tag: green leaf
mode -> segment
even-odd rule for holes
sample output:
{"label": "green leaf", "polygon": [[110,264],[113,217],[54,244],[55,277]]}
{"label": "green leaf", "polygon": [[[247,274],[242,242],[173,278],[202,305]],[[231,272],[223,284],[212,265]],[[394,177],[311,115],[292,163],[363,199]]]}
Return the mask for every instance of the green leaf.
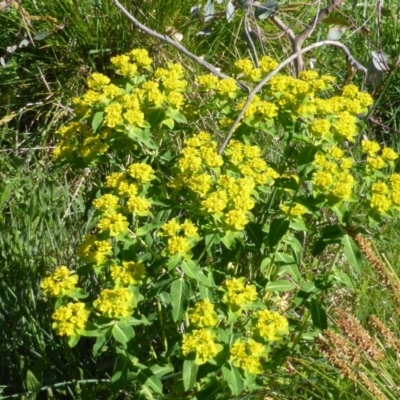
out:
{"label": "green leaf", "polygon": [[143,236],[156,229],[160,228],[164,223],[165,222],[155,222],[157,223],[152,223],[144,225],[143,227],[139,228],[136,230],[135,231],[136,236]]}
{"label": "green leaf", "polygon": [[297,265],[297,264],[292,263],[294,264],[282,265],[279,270],[279,274],[284,274],[282,273],[289,274],[296,283],[299,283],[301,279],[301,275]]}
{"label": "green leaf", "polygon": [[205,286],[209,286],[211,284],[210,283],[208,279],[203,273],[199,267],[194,261],[190,260],[186,260],[181,263],[181,268],[184,273],[189,277],[201,283]]}
{"label": "green leaf", "polygon": [[297,167],[298,172],[301,172],[305,167],[311,163],[314,159],[315,154],[319,151],[318,147],[311,145],[307,146],[303,148],[298,156],[298,169]]}
{"label": "green leaf", "polygon": [[93,357],[96,357],[99,353],[99,352],[103,347],[104,344],[106,340],[105,335],[102,336],[97,338],[95,344],[93,345],[92,352]]}
{"label": "green leaf", "polygon": [[41,384],[35,376],[32,371],[28,369],[27,371],[26,380],[26,387],[28,391],[36,391],[40,389],[41,388]]}
{"label": "green leaf", "polygon": [[162,124],[165,125],[172,130],[173,128],[174,130],[174,124],[175,126],[174,120],[171,118],[167,118],[162,121]]}
{"label": "green leaf", "polygon": [[362,253],[360,251],[356,245],[353,240],[349,235],[344,235],[341,241],[343,245],[343,250],[347,260],[357,273],[359,273],[361,269],[363,261]]}
{"label": "green leaf", "polygon": [[290,221],[284,218],[277,218],[272,221],[272,222],[270,226],[268,237],[268,243],[271,248],[273,248],[281,239],[286,233],[289,227]]}
{"label": "green leaf", "polygon": [[105,335],[105,331],[100,329],[95,325],[89,321],[86,324],[85,329],[80,330],[79,332],[81,336],[88,337],[98,337],[103,336]]}
{"label": "green leaf", "polygon": [[233,395],[235,396],[239,396],[244,389],[244,385],[238,369],[231,365],[231,368],[225,367],[227,366],[222,367],[222,371],[225,378]]}
{"label": "green leaf", "polygon": [[88,294],[81,288],[74,288],[66,293],[66,297],[67,296],[71,298],[81,299],[89,297],[88,296]]}
{"label": "green leaf", "polygon": [[266,286],[266,290],[271,291],[288,291],[292,290],[296,288],[296,285],[293,283],[287,280],[280,280],[273,282],[269,282]]}
{"label": "green leaf", "polygon": [[255,17],[261,20],[265,20],[266,19],[278,9],[278,3],[276,0],[272,0],[265,3],[260,4],[255,11]]}
{"label": "green leaf", "polygon": [[328,325],[327,320],[327,315],[320,301],[319,301],[315,299],[311,299],[310,304],[310,309],[313,323],[314,327],[315,327],[321,330],[327,329]]}
{"label": "green leaf", "polygon": [[187,120],[185,116],[179,110],[173,109],[168,109],[166,113],[166,116],[170,118],[176,122],[181,123],[187,123]]}
{"label": "green leaf", "polygon": [[112,331],[112,335],[116,341],[124,345],[135,336],[135,333],[132,327],[122,321],[119,321],[113,326]]}
{"label": "green leaf", "polygon": [[0,197],[0,210],[2,210],[5,204],[11,196],[12,193],[14,189],[15,183],[13,182],[11,182],[4,187],[6,188],[2,188],[2,193]]}
{"label": "green leaf", "polygon": [[80,337],[79,335],[73,335],[75,336],[70,336],[68,342],[68,346],[71,348],[75,347],[79,341]]}
{"label": "green leaf", "polygon": [[96,133],[98,129],[102,123],[103,122],[104,112],[102,111],[95,113],[95,114],[92,120],[92,128],[94,133]]}
{"label": "green leaf", "polygon": [[315,242],[312,252],[312,255],[315,256],[319,255],[325,248],[329,244],[340,243],[342,238],[344,234],[340,226],[336,224],[334,225],[329,225],[323,229],[321,237],[318,241]]}
{"label": "green leaf", "polygon": [[151,365],[150,369],[156,376],[160,378],[165,375],[173,371],[173,368],[169,365],[163,365],[161,366],[157,364],[152,366]]}
{"label": "green leaf", "polygon": [[196,383],[197,374],[198,370],[198,365],[194,363],[196,362],[193,360],[185,360],[183,364],[183,378],[184,390],[187,391],[191,389]]}
{"label": "green leaf", "polygon": [[134,399],[137,400],[153,400],[154,398],[150,389],[144,386],[141,390],[135,393]]}
{"label": "green leaf", "polygon": [[149,368],[144,368],[137,374],[137,378],[139,381],[143,386],[147,386],[149,388],[153,391],[161,395],[162,395],[162,383],[160,379]]}
{"label": "green leaf", "polygon": [[171,294],[172,314],[174,322],[177,322],[181,320],[187,308],[189,300],[190,294],[190,285],[187,281],[182,278],[179,278],[172,283],[171,288]]}

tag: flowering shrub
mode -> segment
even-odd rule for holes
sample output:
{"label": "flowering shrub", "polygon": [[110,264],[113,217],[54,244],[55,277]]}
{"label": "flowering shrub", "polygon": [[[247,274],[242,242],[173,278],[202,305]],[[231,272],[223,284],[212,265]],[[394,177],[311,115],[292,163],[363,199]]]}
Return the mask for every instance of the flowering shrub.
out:
{"label": "flowering shrub", "polygon": [[[199,75],[191,88],[180,64],[172,64],[154,69],[146,50],[139,49],[110,59],[118,77],[113,84],[108,77],[94,72],[88,80],[86,93],[74,100],[76,120],[58,130],[60,141],[54,152],[54,158],[77,167],[92,166],[112,160],[113,171],[106,176],[93,203],[96,226],[83,240],[78,250],[77,275],[72,275],[64,266],[42,282],[43,295],[58,298],[52,318],[57,334],[67,336],[69,345],[74,346],[81,336],[94,337],[93,356],[98,358],[114,349],[118,355],[112,381],[150,399],[187,392],[190,398],[199,398],[209,391],[219,392],[221,397],[262,390],[279,383],[271,372],[281,370],[289,353],[298,352],[304,333],[311,337],[326,328],[326,315],[319,295],[347,275],[343,271],[339,280],[329,271],[322,277],[314,278],[305,264],[331,243],[341,243],[346,254],[354,254],[355,246],[346,234],[347,227],[363,224],[373,228],[385,219],[397,217],[400,201],[400,175],[392,172],[397,153],[370,140],[359,141],[360,117],[372,103],[371,97],[349,84],[338,93],[333,89],[334,78],[311,71],[303,71],[297,79],[282,75],[274,76],[254,99],[224,152],[219,155],[218,142],[228,130],[246,98],[232,78],[220,79],[212,75]],[[278,65],[270,57],[262,57],[259,69],[253,69],[249,60],[239,60],[235,65],[241,79],[256,83]],[[310,232],[310,250],[304,249],[298,235]],[[352,266],[358,261],[349,256]]]}

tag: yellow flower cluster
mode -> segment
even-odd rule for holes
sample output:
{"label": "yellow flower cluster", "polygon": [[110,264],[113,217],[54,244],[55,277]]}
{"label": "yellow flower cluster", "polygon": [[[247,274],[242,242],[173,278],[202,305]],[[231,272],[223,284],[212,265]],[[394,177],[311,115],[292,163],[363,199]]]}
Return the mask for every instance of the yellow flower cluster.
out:
{"label": "yellow flower cluster", "polygon": [[189,309],[189,319],[191,323],[196,327],[200,328],[213,327],[217,325],[218,321],[218,317],[215,311],[214,306],[208,299],[195,303],[194,308]]}
{"label": "yellow flower cluster", "polygon": [[280,206],[281,210],[287,215],[285,216],[296,217],[300,217],[306,213],[307,212],[307,208],[302,205],[298,203],[297,203],[293,205],[289,205],[281,204]]}
{"label": "yellow flower cluster", "polygon": [[233,98],[235,97],[238,90],[238,86],[236,82],[233,78],[224,78],[220,79],[215,76],[211,74],[206,74],[204,75],[200,75],[196,77],[196,82],[200,87],[202,89],[206,91],[212,90],[218,93],[223,96],[227,96]]}
{"label": "yellow flower cluster", "polygon": [[91,312],[85,309],[85,304],[81,302],[77,303],[69,303],[65,306],[62,306],[55,311],[52,316],[54,322],[52,326],[56,331],[58,335],[63,336],[74,336],[80,334],[79,330],[84,329],[86,323]]}
{"label": "yellow flower cluster", "polygon": [[97,226],[101,232],[109,232],[110,237],[114,237],[126,232],[129,225],[127,219],[123,214],[114,212],[109,212],[104,215],[99,221]]}
{"label": "yellow flower cluster", "polygon": [[261,357],[266,357],[265,345],[261,344],[250,338],[246,340],[239,338],[235,342],[230,349],[230,359],[233,365],[246,371],[252,374],[259,374],[263,372],[260,360]]}
{"label": "yellow flower cluster", "polygon": [[[165,236],[169,237],[167,246],[166,251],[168,255],[172,256],[176,254],[185,255],[189,252],[191,245],[191,240],[199,240],[198,229],[190,220],[185,220],[185,222],[181,224],[176,221],[175,217],[164,224],[162,226],[159,232],[158,231],[158,236]],[[184,235],[185,236],[177,236],[182,230]]]}
{"label": "yellow flower cluster", "polygon": [[77,252],[78,255],[81,260],[88,263],[94,263],[97,265],[103,265],[107,260],[108,256],[112,255],[112,248],[111,244],[107,241],[103,241],[97,240],[96,236],[92,235],[85,235],[83,242],[79,246]]}
{"label": "yellow flower cluster", "polygon": [[57,297],[66,293],[75,288],[78,281],[78,275],[74,274],[65,266],[61,266],[57,268],[51,276],[44,279],[41,283],[41,288],[45,295],[49,297]]}
{"label": "yellow flower cluster", "polygon": [[213,332],[207,329],[201,329],[197,330],[194,330],[190,333],[183,334],[182,348],[182,352],[185,356],[190,352],[194,351],[196,354],[195,362],[197,365],[201,365],[207,362],[221,351],[223,347],[215,342],[216,336]]}
{"label": "yellow flower cluster", "polygon": [[264,159],[261,158],[261,151],[259,147],[247,145],[235,140],[231,140],[226,150],[226,153],[232,163],[237,166],[240,171],[245,177],[250,178],[257,184],[264,185],[273,185],[275,179],[279,177],[278,173],[268,166]]}
{"label": "yellow flower cluster", "polygon": [[154,179],[155,179],[154,172],[155,172],[152,167],[144,163],[131,163],[127,169],[128,174],[133,178],[140,183],[145,183],[149,182]]}
{"label": "yellow flower cluster", "polygon": [[280,341],[284,336],[289,334],[289,325],[287,319],[276,312],[264,309],[259,311],[254,315],[257,319],[255,328],[258,335],[269,342],[274,341]]}
{"label": "yellow flower cluster", "polygon": [[125,318],[131,316],[136,305],[133,293],[127,288],[115,288],[113,289],[104,289],[100,294],[99,298],[93,302],[94,307],[100,311],[104,316],[111,318]]}
{"label": "yellow flower cluster", "polygon": [[111,276],[115,283],[117,287],[120,285],[124,286],[125,285],[136,285],[142,282],[144,277],[146,276],[146,271],[144,266],[142,262],[138,262],[128,261],[130,262],[123,261],[122,266],[114,265],[110,267]]}
{"label": "yellow flower cluster", "polygon": [[242,308],[254,302],[257,298],[257,293],[255,285],[245,285],[245,278],[241,278],[234,278],[226,280],[224,287],[224,291],[223,302],[227,304],[233,311],[237,311],[242,310]]}
{"label": "yellow flower cluster", "polygon": [[[181,109],[187,101],[181,92],[185,90],[187,82],[184,78],[184,68],[178,64],[168,64],[167,68],[159,68],[154,71],[151,67],[152,61],[145,49],[135,49],[127,53],[110,58],[111,63],[117,74],[121,75],[129,80],[129,85],[114,85],[106,75],[95,72],[86,80],[89,90],[80,97],[73,99],[74,109],[78,117],[88,123],[80,123],[74,122],[57,131],[58,136],[62,139],[52,154],[55,158],[63,160],[74,160],[74,156],[79,156],[87,163],[91,163],[110,149],[119,150],[118,146],[124,138],[120,133],[124,131],[127,133],[136,129],[149,128],[150,124],[146,121],[146,117],[156,108],[166,110]],[[97,127],[92,130],[91,127],[94,120]],[[101,122],[101,111],[104,115]],[[113,140],[116,136],[119,140]]]}
{"label": "yellow flower cluster", "polygon": [[355,179],[348,171],[352,166],[352,160],[343,157],[344,153],[335,146],[333,148],[329,148],[326,154],[316,153],[313,165],[317,170],[313,175],[312,181],[318,191],[333,198],[337,201],[344,201],[349,200],[352,195],[355,183]]}
{"label": "yellow flower cluster", "polygon": [[386,213],[393,207],[400,210],[400,174],[394,173],[389,178],[389,187],[386,183],[379,181],[374,183],[371,187],[371,196],[370,205],[373,210],[380,214]]}

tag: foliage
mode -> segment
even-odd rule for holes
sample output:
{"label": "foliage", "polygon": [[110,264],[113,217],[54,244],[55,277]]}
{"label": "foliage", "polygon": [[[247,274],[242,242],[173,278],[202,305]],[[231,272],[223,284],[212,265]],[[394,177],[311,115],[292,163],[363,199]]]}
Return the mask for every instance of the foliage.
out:
{"label": "foliage", "polygon": [[[108,77],[94,72],[87,81],[89,91],[74,100],[77,119],[57,131],[61,141],[53,153],[56,159],[82,169],[111,159],[115,168],[97,189],[92,205],[97,210],[89,233],[78,248],[79,261],[74,274],[61,267],[41,283],[45,295],[56,298],[52,327],[74,347],[82,336],[95,337],[93,356],[115,352],[116,362],[111,380],[114,389],[130,387],[139,396],[150,398],[179,394],[188,398],[203,398],[208,391],[217,392],[223,397],[247,393],[267,393],[279,383],[272,377],[285,366],[286,356],[301,353],[305,335],[311,338],[327,327],[327,318],[322,298],[329,289],[349,279],[344,272],[335,273],[337,254],[324,274],[314,277],[301,272],[304,265],[302,245],[298,238],[307,233],[315,257],[330,243],[341,243],[345,256],[354,268],[358,268],[360,257],[346,232],[353,226],[367,225],[372,233],[380,222],[397,217],[399,175],[391,172],[398,153],[371,140],[358,141],[359,117],[372,103],[371,97],[350,84],[336,94],[332,85],[334,78],[306,70],[296,79],[283,75],[272,78],[262,94],[255,98],[225,152],[220,154],[211,135],[199,129],[198,122],[211,113],[215,131],[226,132],[245,97],[232,78],[219,79],[211,75],[197,75],[195,87],[190,88],[181,65],[173,63],[154,69],[146,50],[136,49],[111,59],[112,66],[121,77],[112,83]],[[247,82],[256,82],[278,65],[270,57],[263,57],[259,69],[252,68],[249,59],[236,62],[237,71]],[[266,151],[275,142],[275,152]]]}

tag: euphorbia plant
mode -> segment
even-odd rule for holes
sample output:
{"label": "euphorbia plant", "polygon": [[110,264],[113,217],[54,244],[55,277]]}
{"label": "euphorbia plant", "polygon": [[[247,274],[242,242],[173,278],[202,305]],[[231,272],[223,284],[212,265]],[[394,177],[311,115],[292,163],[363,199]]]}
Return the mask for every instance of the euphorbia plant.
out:
{"label": "euphorbia plant", "polygon": [[[136,49],[127,54],[112,58],[111,63],[119,77],[112,83],[108,77],[95,73],[88,80],[89,91],[74,101],[77,119],[59,130],[61,141],[54,153],[55,158],[80,168],[109,162],[113,169],[99,186],[92,205],[95,210],[95,223],[79,248],[75,275],[61,268],[42,283],[44,294],[58,298],[53,315],[55,329],[73,347],[81,336],[95,337],[93,357],[116,353],[116,362],[112,378],[115,387],[130,387],[139,397],[156,398],[179,395],[201,399],[211,390],[225,398],[231,393],[236,396],[246,392],[267,392],[278,384],[276,376],[285,364],[285,357],[292,352],[300,352],[304,333],[309,339],[327,326],[321,294],[335,284],[335,259],[322,275],[315,277],[307,270],[304,258],[320,253],[327,244],[342,241],[346,255],[355,247],[345,232],[346,227],[363,222],[373,227],[382,220],[395,217],[399,204],[399,175],[391,173],[398,153],[366,139],[358,146],[359,118],[373,101],[370,96],[350,84],[337,93],[333,86],[334,78],[311,71],[303,71],[297,79],[282,75],[276,75],[253,101],[225,150],[219,155],[218,146],[244,103],[245,95],[232,78],[219,79],[211,75],[199,75],[191,87],[185,78],[183,66],[173,63],[154,69],[146,50]],[[258,70],[251,69],[247,59],[236,62],[237,73],[250,83],[258,81],[277,66],[274,59],[263,57]],[[298,239],[307,232],[311,239],[302,243]]]}

